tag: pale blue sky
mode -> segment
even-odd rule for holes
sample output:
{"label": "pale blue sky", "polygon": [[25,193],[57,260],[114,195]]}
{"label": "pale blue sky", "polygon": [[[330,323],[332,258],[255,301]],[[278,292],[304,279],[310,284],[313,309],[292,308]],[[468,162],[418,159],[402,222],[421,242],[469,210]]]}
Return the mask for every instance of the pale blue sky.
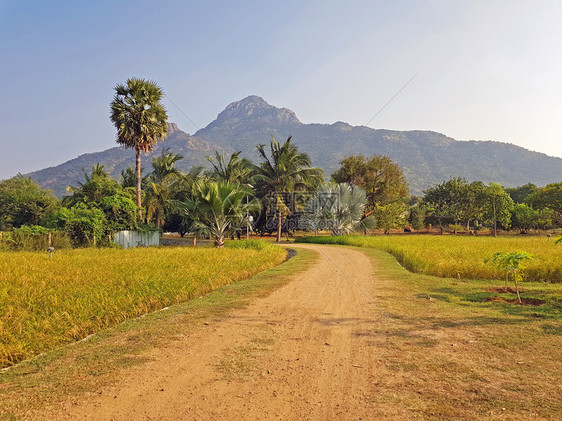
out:
{"label": "pale blue sky", "polygon": [[[0,1],[0,179],[59,164],[82,153],[99,151],[115,146],[115,131],[108,118],[114,85],[134,76],[157,80],[168,95],[200,128],[208,124],[231,102],[256,93],[271,104],[292,109],[302,122],[365,124],[414,74],[419,74],[397,98],[369,125],[374,128],[436,130],[460,140],[499,140],[562,158],[562,1],[273,1],[176,1]],[[191,134],[198,129],[166,99],[170,119]]]}

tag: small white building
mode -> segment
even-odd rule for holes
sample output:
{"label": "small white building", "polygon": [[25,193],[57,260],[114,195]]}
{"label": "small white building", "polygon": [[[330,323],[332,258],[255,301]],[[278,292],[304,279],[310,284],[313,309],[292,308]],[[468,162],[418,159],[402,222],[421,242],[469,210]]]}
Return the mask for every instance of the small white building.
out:
{"label": "small white building", "polygon": [[132,231],[119,231],[114,234],[113,242],[118,245],[124,248],[124,249],[138,247],[145,247],[156,246],[156,247],[160,245],[160,235],[159,231],[146,232]]}

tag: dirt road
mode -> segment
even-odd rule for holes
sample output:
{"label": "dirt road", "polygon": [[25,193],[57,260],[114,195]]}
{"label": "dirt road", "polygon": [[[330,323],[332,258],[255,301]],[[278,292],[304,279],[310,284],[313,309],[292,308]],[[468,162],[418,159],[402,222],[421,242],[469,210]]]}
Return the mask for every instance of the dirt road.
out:
{"label": "dirt road", "polygon": [[367,333],[385,319],[367,296],[376,286],[369,259],[359,251],[342,248],[308,245],[299,245],[319,252],[320,258],[309,269],[295,276],[295,280],[267,297],[258,299],[245,309],[233,312],[229,317],[203,326],[193,334],[175,342],[168,348],[155,350],[152,361],[130,370],[121,383],[75,407],[56,415],[62,419],[138,420],[324,420],[339,419],[344,420],[377,419],[377,414],[372,399],[378,364],[377,347],[372,345],[373,337]]}

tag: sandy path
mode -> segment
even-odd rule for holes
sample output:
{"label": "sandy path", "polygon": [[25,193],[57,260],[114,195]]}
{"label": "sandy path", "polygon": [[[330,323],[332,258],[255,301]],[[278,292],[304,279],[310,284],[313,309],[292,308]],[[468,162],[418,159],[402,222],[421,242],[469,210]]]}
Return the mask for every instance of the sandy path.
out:
{"label": "sandy path", "polygon": [[278,419],[287,420],[370,419],[377,418],[372,400],[373,382],[377,369],[376,347],[370,346],[368,331],[380,323],[381,315],[364,295],[374,288],[370,260],[361,252],[342,248],[308,245],[299,245],[320,252],[320,259],[306,271],[294,276],[295,280],[267,297],[255,300],[248,308],[234,312],[228,317],[204,326],[193,334],[176,341],[168,348],[155,350],[152,356],[154,360],[130,370],[120,384],[57,416],[61,419],[146,420],[259,420]]}

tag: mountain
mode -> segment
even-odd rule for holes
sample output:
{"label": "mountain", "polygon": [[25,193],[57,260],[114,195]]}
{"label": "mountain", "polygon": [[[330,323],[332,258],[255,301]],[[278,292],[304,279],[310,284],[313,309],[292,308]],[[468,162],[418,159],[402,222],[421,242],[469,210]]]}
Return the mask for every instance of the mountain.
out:
{"label": "mountain", "polygon": [[[82,168],[89,174],[92,167],[98,163],[105,165],[105,169],[113,177],[119,180],[121,176],[121,171],[129,167],[135,167],[135,151],[122,147],[114,147],[101,152],[84,154],[62,164],[27,174],[34,179],[43,187],[52,189],[58,197],[62,197],[66,192],[66,186],[77,186],[79,182],[84,181],[84,176]],[[141,155],[143,174],[150,172],[152,158],[160,154],[165,149],[181,155],[185,158],[177,162],[176,167],[185,172],[195,165],[204,165],[208,162],[205,157],[214,154],[215,150],[223,150],[220,146],[204,140],[193,137],[178,129],[176,123],[170,123],[168,136],[164,142],[159,142],[151,153]]]}
{"label": "mountain", "polygon": [[[315,166],[322,167],[328,176],[337,169],[342,158],[354,154],[370,155],[375,154],[390,156],[403,170],[412,194],[421,194],[423,189],[452,177],[461,176],[470,181],[497,182],[507,187],[519,186],[531,182],[540,186],[562,180],[562,160],[506,143],[490,141],[459,141],[436,132],[428,131],[401,131],[355,126],[342,122],[331,124],[303,124],[292,110],[274,107],[258,96],[250,96],[242,100],[232,103],[208,125],[191,136],[172,125],[170,136],[156,147],[153,153],[143,158],[143,165],[147,172],[151,158],[166,148],[185,157],[178,166],[184,170],[194,165],[209,166],[204,157],[213,154],[214,150],[229,152],[240,150],[242,154],[255,162],[259,162],[255,146],[260,143],[269,143],[272,135],[281,142],[291,135],[300,149],[310,155]],[[98,162],[105,164],[112,175],[118,177],[121,170],[134,164],[134,152],[120,147],[116,147],[102,152],[84,155],[58,166],[29,174],[43,186],[51,188],[60,196],[67,185],[74,185],[83,179],[82,167],[88,170]]]}

